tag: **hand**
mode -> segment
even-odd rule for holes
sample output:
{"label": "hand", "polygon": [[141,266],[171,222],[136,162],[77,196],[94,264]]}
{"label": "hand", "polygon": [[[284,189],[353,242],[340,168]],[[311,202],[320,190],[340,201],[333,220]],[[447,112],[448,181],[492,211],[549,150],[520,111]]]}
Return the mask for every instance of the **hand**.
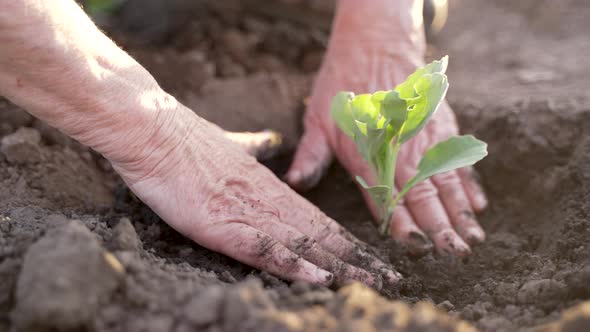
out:
{"label": "hand", "polygon": [[[360,175],[371,185],[375,184],[372,172],[357,150],[353,142],[337,128],[330,116],[330,105],[334,94],[343,90],[364,93],[392,89],[422,64],[423,50],[423,39],[402,38],[399,42],[392,40],[387,42],[356,31],[347,24],[341,24],[337,21],[333,30],[333,34],[324,62],[316,80],[304,121],[305,131],[292,164],[286,176],[287,183],[296,188],[305,189],[317,184],[333,153],[352,176]],[[469,168],[436,176],[419,184],[407,194],[405,201],[395,209],[392,224],[392,237],[409,249],[410,253],[421,255],[431,250],[433,244],[440,251],[462,256],[470,254],[470,246],[482,242],[486,236],[474,217],[474,211],[480,211],[488,205],[485,195],[475,180],[473,170]],[[425,151],[436,143],[459,133],[454,113],[445,102],[423,131],[403,146],[398,157],[398,167],[396,173],[396,187],[400,188],[415,175],[417,165]],[[365,199],[376,219],[377,213],[368,194],[361,189]],[[390,33],[386,36],[405,35],[401,33]]]}
{"label": "hand", "polygon": [[300,280],[323,285],[357,279],[377,289],[384,283],[394,283],[401,277],[367,250],[366,246],[279,180],[245,151],[254,152],[269,139],[264,135],[255,137],[228,133],[202,119],[164,92],[150,74],[97,29],[74,1],[16,1],[0,0],[0,38],[3,42],[0,54],[0,93],[39,118],[104,155],[134,192],[171,226],[203,246],[218,251],[242,262],[290,280]]}
{"label": "hand", "polygon": [[[128,158],[113,163],[114,168],[136,194],[170,225],[199,244],[247,264],[291,280],[301,280],[317,284],[329,285],[334,281],[339,283],[349,280],[357,280],[379,289],[383,282],[393,284],[401,277],[387,265],[368,252],[365,245],[350,235],[347,231],[289,188],[238,146],[225,138],[227,134],[217,127],[201,119],[180,104],[176,109],[164,111],[157,121],[146,127],[145,143],[128,147],[125,153]],[[158,131],[150,132],[149,127],[158,127]]]}

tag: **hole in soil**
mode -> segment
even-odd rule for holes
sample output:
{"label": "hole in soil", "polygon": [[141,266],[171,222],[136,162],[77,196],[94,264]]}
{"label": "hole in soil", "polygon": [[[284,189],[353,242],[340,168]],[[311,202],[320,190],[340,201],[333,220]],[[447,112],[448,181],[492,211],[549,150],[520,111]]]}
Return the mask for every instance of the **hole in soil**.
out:
{"label": "hole in soil", "polygon": [[518,326],[536,325],[545,321],[555,312],[589,296],[588,292],[581,291],[582,285],[590,283],[590,251],[587,245],[590,230],[588,197],[590,193],[590,140],[584,132],[590,120],[583,111],[571,112],[572,105],[557,105],[547,102],[536,102],[483,108],[468,104],[452,106],[458,113],[461,126],[466,133],[472,133],[489,143],[490,156],[477,166],[491,203],[486,212],[478,217],[487,234],[487,242],[474,249],[474,254],[463,261],[429,255],[415,261],[405,256],[402,249],[392,241],[380,239],[354,183],[341,167],[334,166],[318,188],[308,195],[309,199],[331,216],[353,231],[361,239],[377,246],[406,277],[401,286],[389,295],[411,301],[429,299],[436,303],[450,300],[462,318],[472,321],[485,330],[494,330],[507,320]]}

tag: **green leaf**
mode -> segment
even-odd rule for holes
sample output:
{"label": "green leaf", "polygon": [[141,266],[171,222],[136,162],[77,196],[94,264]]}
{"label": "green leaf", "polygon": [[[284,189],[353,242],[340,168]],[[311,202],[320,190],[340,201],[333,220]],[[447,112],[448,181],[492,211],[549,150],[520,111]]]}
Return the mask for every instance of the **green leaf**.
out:
{"label": "green leaf", "polygon": [[331,115],[334,120],[339,128],[348,136],[352,138],[354,134],[353,126],[355,126],[350,107],[350,101],[354,98],[354,94],[350,92],[342,91],[334,96],[331,106]]}
{"label": "green leaf", "polygon": [[424,155],[417,168],[417,174],[409,181],[404,186],[396,198],[396,202],[409,191],[413,187],[420,182],[434,175],[444,173],[456,169],[472,165],[487,156],[487,144],[470,135],[452,137],[436,145],[428,150]]}
{"label": "green leaf", "polygon": [[381,185],[369,186],[363,178],[359,176],[356,176],[356,179],[359,183],[370,195],[376,205],[377,209],[385,205],[391,200],[392,196],[392,188],[385,185]]}
{"label": "green leaf", "polygon": [[[370,157],[368,154],[368,145],[366,133],[366,125],[355,120],[355,124],[353,126],[353,134],[352,138],[354,141],[358,151],[364,159],[368,161]],[[360,129],[364,127],[364,132]]]}
{"label": "green leaf", "polygon": [[331,114],[339,128],[353,140],[361,156],[368,162],[377,184],[371,187],[360,177],[356,177],[357,181],[369,194],[379,213],[381,224],[379,229],[383,235],[390,229],[391,216],[394,207],[407,192],[417,184],[431,176],[474,164],[487,155],[487,145],[471,136],[454,137],[438,144],[427,151],[418,165],[417,174],[405,185],[397,196],[393,197],[395,175],[398,153],[402,145],[422,130],[441,104],[448,88],[448,81],[445,73],[448,61],[446,56],[439,61],[435,61],[417,70],[392,91],[380,91],[370,94],[355,95],[349,92],[341,92],[336,95],[331,106]]}
{"label": "green leaf", "polygon": [[375,158],[387,143],[384,139],[388,129],[384,127],[385,121],[379,111],[381,105],[372,98],[376,95],[364,94],[355,96],[350,102],[351,113],[354,123],[353,129],[353,138],[358,149],[365,160],[369,162],[373,169],[375,169]]}
{"label": "green leaf", "polygon": [[399,94],[402,99],[411,99],[417,96],[414,86],[419,79],[423,76],[429,74],[437,73],[444,74],[446,71],[448,64],[448,56],[444,56],[441,60],[435,61],[423,67],[419,68],[413,73],[402,83],[395,88],[395,89]]}
{"label": "green leaf", "polygon": [[391,91],[377,91],[371,95],[371,100],[375,106],[376,105],[379,109],[381,103],[386,97],[390,92]]}
{"label": "green leaf", "polygon": [[86,0],[84,3],[84,7],[89,14],[94,15],[100,12],[113,12],[122,4],[123,0]]}
{"label": "green leaf", "polygon": [[400,140],[403,144],[420,132],[426,125],[432,116],[437,110],[444,98],[448,88],[448,81],[446,75],[439,73],[434,73],[425,75],[419,78],[414,85],[414,89],[417,94],[417,97],[407,100],[409,110]]}
{"label": "green leaf", "polygon": [[367,127],[376,129],[380,127],[379,126],[381,115],[377,107],[372,101],[372,95],[368,94],[362,94],[354,97],[351,101],[351,105],[352,115],[354,119],[358,122],[365,123]]}
{"label": "green leaf", "polygon": [[397,91],[392,90],[382,99],[381,104],[381,113],[391,128],[391,132],[392,136],[397,135],[403,125],[406,121],[408,116],[407,105],[406,100],[402,99]]}

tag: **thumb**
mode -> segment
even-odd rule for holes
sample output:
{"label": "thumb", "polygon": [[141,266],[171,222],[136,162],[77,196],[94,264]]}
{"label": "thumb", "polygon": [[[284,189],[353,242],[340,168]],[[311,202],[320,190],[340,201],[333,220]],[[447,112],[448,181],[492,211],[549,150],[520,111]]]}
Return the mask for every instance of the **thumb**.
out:
{"label": "thumb", "polygon": [[286,182],[295,189],[300,190],[306,190],[315,186],[320,180],[331,161],[332,155],[328,141],[323,129],[318,122],[306,122],[305,131],[298,146],[294,159],[285,177]]}

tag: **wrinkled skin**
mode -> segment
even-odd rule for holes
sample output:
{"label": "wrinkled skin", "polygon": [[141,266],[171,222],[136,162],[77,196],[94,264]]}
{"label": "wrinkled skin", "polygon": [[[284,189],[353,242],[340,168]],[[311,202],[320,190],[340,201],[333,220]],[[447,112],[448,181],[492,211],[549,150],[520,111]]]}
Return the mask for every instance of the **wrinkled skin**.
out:
{"label": "wrinkled skin", "polygon": [[268,142],[268,137],[227,133],[193,113],[161,89],[150,74],[98,30],[72,0],[22,1],[0,0],[0,93],[44,121],[104,155],[135,194],[175,229],[207,248],[223,253],[242,262],[290,280],[300,280],[322,285],[357,280],[376,288],[397,282],[401,276],[367,250],[366,246],[282,182],[245,151],[256,153],[256,147]]}
{"label": "wrinkled skin", "polygon": [[[400,277],[393,269],[370,253],[366,246],[278,179],[245,151],[256,154],[257,148],[270,140],[266,135],[254,137],[228,133],[199,117],[162,90],[150,74],[98,30],[72,0],[20,1],[0,0],[0,93],[44,121],[104,155],[132,190],[171,226],[201,245],[287,279],[326,285],[354,279],[376,288],[386,283],[395,283]],[[329,51],[316,85],[306,121],[306,132],[287,180],[293,185],[310,184],[327,164],[333,149],[350,172],[370,179],[366,166],[356,154],[353,146],[341,136],[329,120],[328,107],[330,97],[339,89],[368,90],[390,87],[401,80],[420,63],[423,51],[415,32],[422,24],[411,12],[418,0],[374,0],[357,7],[357,0],[341,0]],[[408,197],[406,207],[396,211],[393,230],[394,237],[402,241],[419,238],[425,231],[440,249],[463,255],[470,249],[456,233],[468,241],[483,240],[483,234],[472,217],[471,207],[477,210],[485,205],[477,188],[467,177],[459,178],[451,173],[415,189]],[[457,130],[452,114],[448,108],[440,112],[426,131],[406,146],[402,152],[398,177],[402,181],[413,173],[417,159],[426,147]],[[373,34],[387,37],[387,43],[395,45],[397,53],[379,46],[384,42],[370,38]],[[360,36],[364,42],[354,49],[345,45]],[[356,75],[346,74],[350,66],[355,66]],[[392,26],[397,27],[393,35],[387,30]],[[395,35],[399,40],[388,40]]]}
{"label": "wrinkled skin", "polygon": [[394,283],[400,277],[386,265],[362,249],[363,245],[340,226],[307,201],[293,192],[290,188],[243,151],[243,148],[225,139],[220,129],[195,116],[193,112],[179,104],[177,109],[170,111],[151,143],[159,148],[145,158],[113,163],[114,167],[134,192],[174,227],[198,243],[248,264],[289,279],[304,280],[314,283],[329,285],[334,281],[360,280],[368,285],[379,288],[383,282]]}
{"label": "wrinkled skin", "polygon": [[[343,90],[357,93],[370,93],[380,90],[388,90],[400,83],[418,67],[423,65],[425,45],[420,19],[421,1],[401,0],[387,7],[379,6],[381,0],[365,3],[361,8],[352,1],[343,0],[340,4],[328,50],[314,88],[305,118],[305,132],[286,180],[295,188],[306,189],[316,184],[334,154],[351,175],[360,175],[373,186],[375,177],[367,164],[359,154],[352,140],[340,131],[330,117],[330,103],[336,93]],[[433,245],[440,252],[464,256],[471,252],[470,246],[482,242],[486,236],[475,219],[474,211],[480,211],[486,207],[488,201],[477,183],[472,169],[468,168],[436,176],[419,184],[406,195],[405,202],[396,208],[392,221],[392,237],[407,247],[412,254],[421,255],[429,252]],[[417,165],[425,151],[434,144],[459,133],[455,117],[448,104],[444,103],[424,130],[402,147],[399,154],[396,175],[396,187],[400,188],[415,175]],[[368,194],[360,188],[376,219],[377,213]],[[379,17],[376,23],[356,19],[363,15],[367,17]],[[380,25],[382,20],[390,23]]]}

